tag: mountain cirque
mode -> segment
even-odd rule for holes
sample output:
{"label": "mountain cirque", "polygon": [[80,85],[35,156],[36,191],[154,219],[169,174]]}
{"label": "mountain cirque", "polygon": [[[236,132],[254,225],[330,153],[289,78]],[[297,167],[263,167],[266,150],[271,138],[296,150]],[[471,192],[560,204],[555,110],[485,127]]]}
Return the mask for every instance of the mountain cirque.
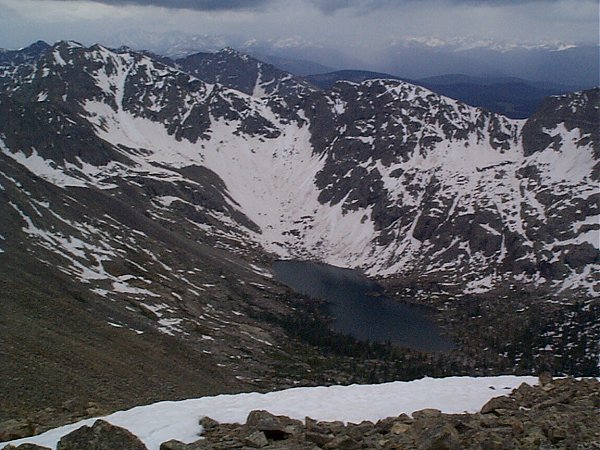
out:
{"label": "mountain cirque", "polygon": [[[339,381],[340,372],[324,376],[305,356],[310,350],[272,321],[298,311],[298,305],[272,277],[268,268],[275,258],[313,259],[340,266],[358,268],[375,277],[396,297],[434,307],[438,318],[462,346],[460,371],[529,370],[542,366],[576,374],[597,375],[599,320],[598,307],[600,138],[598,89],[549,98],[532,118],[521,122],[471,107],[402,81],[373,80],[358,84],[340,82],[326,92],[231,49],[173,61],[130,51],[62,42],[50,47],[41,43],[19,52],[3,52],[0,62],[0,217],[1,327],[3,340],[0,378],[8,399],[2,419],[52,407],[54,416],[75,417],[85,409],[84,399],[98,402],[108,409],[166,398],[180,398],[217,392],[280,387],[299,382]],[[82,405],[63,408],[73,398]]]}

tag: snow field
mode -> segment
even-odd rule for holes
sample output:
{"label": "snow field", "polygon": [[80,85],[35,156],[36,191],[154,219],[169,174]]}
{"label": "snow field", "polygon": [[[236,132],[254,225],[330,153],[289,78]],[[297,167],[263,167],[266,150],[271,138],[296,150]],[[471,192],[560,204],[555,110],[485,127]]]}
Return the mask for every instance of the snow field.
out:
{"label": "snow field", "polygon": [[[329,386],[295,388],[263,394],[249,393],[198,398],[175,402],[162,402],[118,412],[101,418],[113,424],[127,429],[139,437],[150,450],[159,450],[160,443],[173,439],[188,443],[198,440],[202,430],[198,422],[201,417],[208,416],[222,423],[244,423],[251,410],[267,410],[272,413],[302,420],[307,416],[317,420],[359,423],[364,420],[376,421],[383,418],[397,416],[403,413],[409,414],[425,408],[434,408],[446,413],[475,413],[491,398],[509,393],[522,383],[537,384],[537,378],[530,376],[475,377],[425,378],[408,382],[395,382],[371,385]],[[37,436],[9,442],[14,445],[29,442],[55,449],[61,437],[84,425],[92,426],[96,419],[87,419],[76,423],[60,427]],[[0,444],[0,448],[5,448],[6,442]]]}

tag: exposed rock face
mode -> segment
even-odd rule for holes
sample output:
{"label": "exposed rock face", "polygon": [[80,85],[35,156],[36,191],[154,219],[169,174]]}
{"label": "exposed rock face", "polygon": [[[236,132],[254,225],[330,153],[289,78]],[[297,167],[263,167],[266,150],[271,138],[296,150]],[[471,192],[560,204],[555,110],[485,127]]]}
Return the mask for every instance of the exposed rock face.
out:
{"label": "exposed rock face", "polygon": [[311,85],[271,65],[260,61],[230,48],[226,48],[216,53],[198,53],[176,60],[175,63],[185,71],[208,83],[222,85],[243,92],[248,95],[265,96],[274,96],[287,97],[317,90]]}
{"label": "exposed rock face", "polygon": [[84,426],[76,430],[61,438],[57,446],[57,450],[113,450],[117,449],[124,450],[147,450],[146,446],[137,437],[127,430],[113,425],[103,420],[97,420],[92,427]]}
{"label": "exposed rock face", "polygon": [[[162,450],[176,450],[241,448],[245,446],[268,449],[413,449],[427,450],[492,449],[551,449],[596,448],[600,443],[600,424],[597,420],[597,412],[600,405],[600,383],[596,378],[578,381],[573,379],[558,379],[541,386],[522,385],[506,397],[498,397],[491,400],[476,414],[444,414],[437,410],[428,409],[413,413],[412,418],[405,415],[381,420],[376,423],[366,421],[359,424],[343,424],[339,422],[318,422],[306,417],[305,424],[261,411],[255,411],[250,414],[246,425],[222,424],[205,431],[204,435],[206,439],[187,445],[172,442],[163,444]],[[284,422],[295,424],[288,432],[272,438],[260,431],[261,427],[280,430]]]}
{"label": "exposed rock face", "polygon": [[600,89],[596,88],[588,91],[550,97],[545,100],[539,109],[526,123],[523,128],[522,133],[524,152],[526,156],[542,151],[549,147],[559,149],[564,143],[559,127],[563,126],[569,132],[577,128],[582,131],[580,140],[576,141],[577,146],[584,146],[591,143],[597,159],[600,154],[600,131],[597,126],[600,114],[598,107],[600,100]]}

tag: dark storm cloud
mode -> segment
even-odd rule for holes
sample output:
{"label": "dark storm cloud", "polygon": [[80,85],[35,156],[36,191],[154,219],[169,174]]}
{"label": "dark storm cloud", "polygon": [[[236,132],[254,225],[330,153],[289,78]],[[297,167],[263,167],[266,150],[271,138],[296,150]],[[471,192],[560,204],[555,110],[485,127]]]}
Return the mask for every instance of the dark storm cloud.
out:
{"label": "dark storm cloud", "polygon": [[142,6],[154,6],[175,9],[189,9],[203,11],[219,11],[234,10],[253,9],[270,3],[274,0],[92,0],[101,3],[118,6],[120,5],[125,6],[129,5]]}
{"label": "dark storm cloud", "polygon": [[[551,4],[559,2],[561,0],[424,0],[330,0],[307,0],[325,13],[330,13],[344,9],[352,9],[367,10],[400,7],[410,4],[430,4],[461,5],[484,6],[508,6],[513,5],[517,6],[529,3],[545,4]],[[597,0],[580,0],[583,2],[592,2]]]}
{"label": "dark storm cloud", "polygon": [[[560,0],[295,0],[296,5],[309,3],[325,13],[332,13],[339,10],[350,9],[357,9],[362,11],[385,8],[396,8],[411,4],[433,4],[489,6],[521,5],[527,3],[555,3]],[[100,3],[119,6],[117,5],[155,6],[173,9],[188,9],[205,11],[249,10],[269,5],[275,5],[279,3],[285,3],[286,0],[91,0]],[[597,1],[595,0],[581,0],[585,1]]]}

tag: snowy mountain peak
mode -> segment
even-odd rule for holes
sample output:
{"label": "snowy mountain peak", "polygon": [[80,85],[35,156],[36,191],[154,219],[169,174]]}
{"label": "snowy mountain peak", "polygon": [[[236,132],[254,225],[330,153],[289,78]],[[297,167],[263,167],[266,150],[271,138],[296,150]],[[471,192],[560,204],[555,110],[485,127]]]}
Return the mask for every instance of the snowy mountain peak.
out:
{"label": "snowy mountain peak", "polygon": [[201,79],[213,83],[218,83],[256,97],[301,95],[313,91],[313,87],[307,83],[273,66],[231,48],[227,48],[217,53],[198,53],[176,61],[178,65],[188,72]]}
{"label": "snowy mountain peak", "polygon": [[231,47],[226,47],[215,53],[217,54],[216,55],[222,54],[226,55],[230,57],[234,57],[239,58],[243,60],[248,60],[249,56]]}
{"label": "snowy mountain peak", "polygon": [[[143,54],[59,43],[32,68],[23,69],[23,78],[16,77],[2,96],[11,117],[27,117],[41,132],[22,138],[6,125],[0,132],[8,155],[22,162],[42,177],[62,171],[61,185],[82,184],[104,188],[120,185],[132,176],[162,180],[160,191],[170,192],[166,179],[189,185],[200,182],[182,173],[202,166],[201,184],[211,183],[215,190],[200,217],[194,207],[183,215],[198,226],[199,237],[217,236],[202,222],[207,220],[236,242],[249,241],[279,256],[317,259],[336,265],[361,268],[373,275],[397,276],[408,273],[470,293],[525,284],[551,290],[579,289],[587,295],[594,295],[598,247],[593,224],[597,208],[593,204],[594,182],[597,177],[597,120],[598,90],[553,98],[530,121],[517,121],[466,105],[412,84],[395,80],[369,80],[359,84],[340,83],[325,93],[267,64],[227,48],[217,54],[201,53],[176,61],[177,68]],[[32,154],[47,167],[33,166]],[[566,200],[561,192],[571,192],[574,199]],[[176,220],[177,212],[168,212],[169,220]],[[145,206],[155,211],[155,202]]]}
{"label": "snowy mountain peak", "polygon": [[535,50],[562,51],[577,47],[576,44],[557,41],[522,42],[512,41],[502,41],[486,38],[466,37],[443,38],[432,36],[412,36],[397,40],[395,40],[390,44],[393,46],[417,47],[422,46],[430,48],[445,49],[451,49],[458,52],[479,49],[484,49],[502,52],[506,52],[516,50]]}
{"label": "snowy mountain peak", "polygon": [[[593,159],[600,160],[600,130],[597,125],[600,118],[600,87],[591,90],[550,97],[545,100],[538,110],[527,122],[523,128],[522,135],[525,154],[530,155],[544,150],[550,147],[555,151],[573,151],[573,145],[576,149],[590,147],[594,149]],[[565,145],[564,139],[573,140],[569,145]],[[566,131],[570,136],[565,136]],[[596,170],[596,180],[598,175]]]}

